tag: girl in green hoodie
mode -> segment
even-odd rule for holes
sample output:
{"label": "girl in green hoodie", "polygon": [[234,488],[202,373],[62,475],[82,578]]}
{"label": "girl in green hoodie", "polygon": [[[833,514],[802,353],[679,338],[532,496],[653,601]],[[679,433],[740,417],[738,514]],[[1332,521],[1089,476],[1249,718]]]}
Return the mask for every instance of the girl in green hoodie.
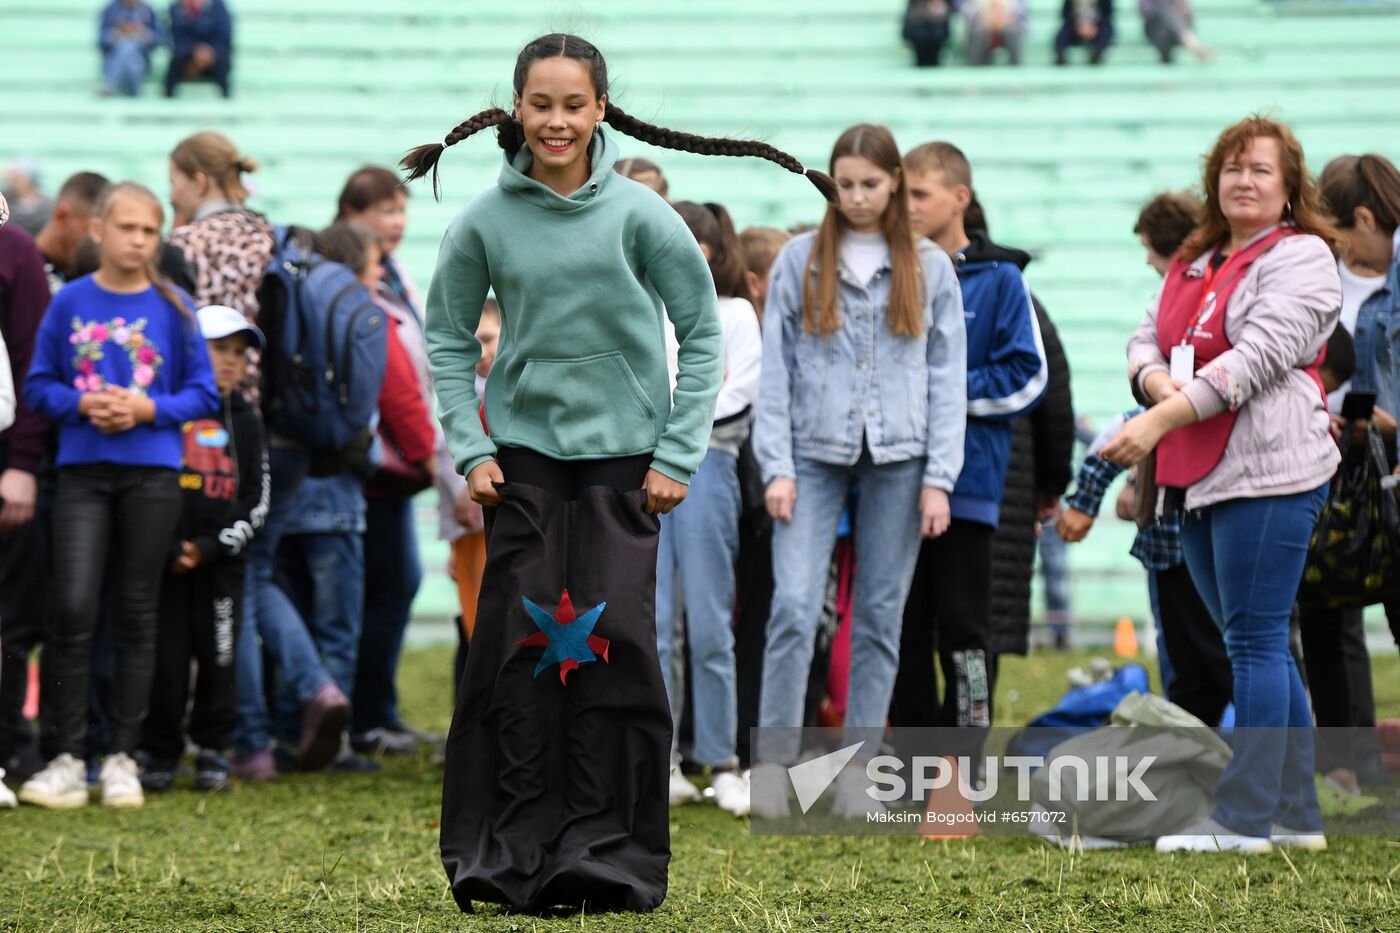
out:
{"label": "girl in green hoodie", "polygon": [[[834,192],[830,179],[766,144],[695,136],[644,124],[610,103],[605,61],[594,45],[559,33],[529,42],[516,61],[512,112],[488,109],[457,125],[441,143],[418,147],[403,160],[410,181],[433,172],[445,148],[493,126],[505,155],[498,185],[476,196],[447,229],[427,298],[426,341],[448,446],[474,500],[488,507],[488,557],[472,646],[447,749],[441,850],[456,898],[465,911],[473,899],[502,901],[525,910],[586,903],[595,908],[651,910],[664,899],[669,856],[667,786],[671,722],[656,652],[654,621],[657,518],[679,504],[706,451],[725,362],[715,290],[705,259],[681,218],[654,191],[613,172],[618,147],[601,125],[653,145],[703,154],[761,157],[807,177],[828,197]],[[487,290],[494,290],[501,316],[500,350],[485,387],[484,418],[473,381],[480,347],[474,335]],[[672,392],[663,335],[669,317],[679,344],[679,372]]]}

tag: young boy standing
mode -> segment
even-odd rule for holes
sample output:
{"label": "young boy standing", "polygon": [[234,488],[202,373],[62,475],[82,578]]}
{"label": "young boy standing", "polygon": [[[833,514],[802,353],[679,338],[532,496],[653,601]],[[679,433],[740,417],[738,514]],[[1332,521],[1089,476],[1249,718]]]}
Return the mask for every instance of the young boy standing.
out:
{"label": "young boy standing", "polygon": [[236,697],[234,659],[242,607],[247,547],[267,514],[269,489],[261,418],[237,387],[246,370],[247,349],[264,347],[263,334],[234,309],[213,304],[198,311],[199,326],[207,343],[223,405],[219,417],[192,421],[182,426],[184,452],[180,476],[183,504],[177,539],[172,545],[160,599],[156,675],[142,743],[149,756],[141,783],[148,793],[170,790],[186,745],[182,727],[189,691],[191,657],[199,667],[188,736],[201,750],[196,763],[196,785],[201,791],[225,788],[230,765],[224,755],[232,743]]}
{"label": "young boy standing", "polygon": [[[986,727],[991,725],[994,670],[989,647],[992,533],[997,526],[1012,438],[1012,420],[1036,407],[1047,386],[1048,368],[1029,293],[1017,265],[978,231],[966,232],[963,218],[972,200],[971,169],[963,153],[949,143],[937,142],[919,146],[904,157],[913,232],[931,240],[952,257],[962,293],[967,337],[967,412],[964,465],[950,500],[951,524],[947,534],[923,543],[906,608],[891,720],[895,726]],[[941,702],[933,662],[937,651],[944,682]]]}

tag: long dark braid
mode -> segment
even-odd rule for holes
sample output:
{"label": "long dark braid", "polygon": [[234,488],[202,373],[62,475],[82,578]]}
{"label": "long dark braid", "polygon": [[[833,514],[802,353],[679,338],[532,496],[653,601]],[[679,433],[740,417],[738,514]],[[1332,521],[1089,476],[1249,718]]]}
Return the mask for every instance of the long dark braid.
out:
{"label": "long dark braid", "polygon": [[[605,107],[604,119],[609,126],[635,139],[663,148],[710,156],[754,157],[770,161],[796,174],[805,175],[828,202],[836,202],[835,184],[827,174],[805,167],[794,157],[764,142],[702,136],[654,126],[627,114],[609,102]],[[524,142],[523,126],[509,113],[499,108],[491,108],[475,115],[455,127],[442,142],[420,146],[407,153],[400,164],[407,172],[405,184],[432,172],[434,197],[439,197],[437,166],[445,148],[489,127],[497,127],[498,141],[505,152],[514,154]],[[526,45],[517,58],[513,82],[516,95],[522,94],[529,67],[534,61],[552,57],[567,57],[584,63],[589,69],[596,94],[600,98],[608,93],[607,68],[601,53],[590,43],[576,36],[565,34],[552,34],[537,39]]]}
{"label": "long dark braid", "polygon": [[[408,173],[404,180],[406,184],[424,176],[431,172],[434,197],[440,199],[438,176],[438,164],[445,149],[487,128],[498,127],[498,139],[504,149],[511,151],[518,148],[523,141],[523,127],[511,114],[501,108],[490,108],[471,117],[454,127],[447,135],[442,143],[427,144],[411,149],[399,163]],[[514,146],[507,146],[509,136],[518,139]]]}

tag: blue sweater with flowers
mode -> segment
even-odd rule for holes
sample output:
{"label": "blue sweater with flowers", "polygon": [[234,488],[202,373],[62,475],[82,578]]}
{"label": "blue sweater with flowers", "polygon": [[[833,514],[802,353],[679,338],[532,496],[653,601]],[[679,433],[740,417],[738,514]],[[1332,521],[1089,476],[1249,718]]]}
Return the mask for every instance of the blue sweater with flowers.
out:
{"label": "blue sweater with flowers", "polygon": [[[52,419],[58,426],[57,466],[101,463],[179,469],[182,457],[181,424],[219,413],[220,404],[207,347],[194,321],[164,299],[154,287],[130,295],[108,291],[87,276],[69,283],[52,299],[39,330],[30,369],[24,385],[24,398],[31,408]],[[144,393],[155,405],[155,420],[120,433],[105,435],[77,410],[81,396],[112,385]],[[181,292],[182,299],[192,308],[191,300]]]}

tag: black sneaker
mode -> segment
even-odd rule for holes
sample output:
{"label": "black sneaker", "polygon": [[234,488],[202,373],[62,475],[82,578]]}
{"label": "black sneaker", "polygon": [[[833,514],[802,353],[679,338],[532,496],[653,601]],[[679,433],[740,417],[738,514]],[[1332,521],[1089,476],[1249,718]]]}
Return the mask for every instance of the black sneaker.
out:
{"label": "black sneaker", "polygon": [[363,755],[412,755],[418,753],[420,746],[420,740],[411,734],[383,728],[375,728],[363,733],[355,733],[350,736],[350,746],[356,752]]}
{"label": "black sneaker", "polygon": [[140,779],[140,783],[143,790],[149,793],[162,793],[169,792],[173,787],[179,768],[179,759],[164,759],[148,758],[144,761]]}
{"label": "black sneaker", "polygon": [[230,764],[224,756],[216,752],[205,750],[200,753],[196,762],[196,788],[201,791],[210,792],[222,792],[228,789]]}
{"label": "black sneaker", "polygon": [[425,745],[434,745],[442,741],[446,737],[436,733],[427,732],[416,728],[401,720],[396,720],[387,727],[390,731],[408,735]]}
{"label": "black sneaker", "polygon": [[380,761],[358,755],[348,750],[342,750],[341,755],[330,765],[330,771],[338,773],[375,773],[383,770],[383,765]]}

